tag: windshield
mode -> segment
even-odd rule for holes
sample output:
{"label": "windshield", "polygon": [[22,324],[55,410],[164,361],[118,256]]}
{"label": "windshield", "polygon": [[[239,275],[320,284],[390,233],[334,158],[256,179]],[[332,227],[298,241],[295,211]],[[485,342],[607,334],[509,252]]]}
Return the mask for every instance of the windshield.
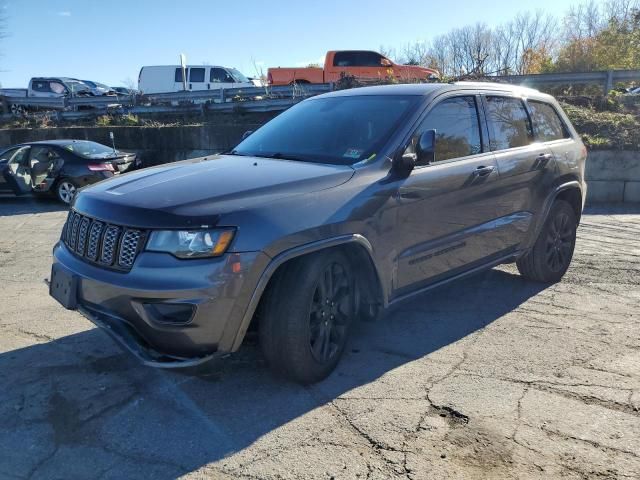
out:
{"label": "windshield", "polygon": [[66,81],[66,85],[67,85],[70,91],[75,91],[73,92],[81,91],[85,91],[89,89],[89,87],[85,84],[78,81]]}
{"label": "windshield", "polygon": [[94,88],[96,87],[96,84],[94,82],[86,80],[82,80],[82,82],[91,87]]}
{"label": "windshield", "polygon": [[231,153],[240,155],[249,155],[348,165],[374,157],[407,112],[419,102],[419,97],[409,96],[389,95],[389,96],[342,96],[320,98],[304,101],[281,114],[241,142]]}
{"label": "windshield", "polygon": [[237,69],[233,68],[227,68],[227,71],[231,73],[231,74],[234,78],[236,82],[245,83],[250,83],[250,80],[239,71]]}
{"label": "windshield", "polygon": [[105,158],[114,155],[114,151],[112,147],[108,147],[98,143],[90,141],[78,141],[65,145],[64,148],[77,155],[86,158]]}

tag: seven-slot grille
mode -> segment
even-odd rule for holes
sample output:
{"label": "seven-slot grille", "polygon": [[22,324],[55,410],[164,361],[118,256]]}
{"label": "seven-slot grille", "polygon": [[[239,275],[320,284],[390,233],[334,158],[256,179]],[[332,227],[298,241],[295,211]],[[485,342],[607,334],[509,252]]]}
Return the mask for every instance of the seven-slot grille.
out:
{"label": "seven-slot grille", "polygon": [[62,240],[71,251],[89,261],[107,267],[122,270],[129,270],[132,266],[137,255],[143,246],[146,235],[146,231],[109,224],[81,215],[74,211],[70,211],[62,233]]}

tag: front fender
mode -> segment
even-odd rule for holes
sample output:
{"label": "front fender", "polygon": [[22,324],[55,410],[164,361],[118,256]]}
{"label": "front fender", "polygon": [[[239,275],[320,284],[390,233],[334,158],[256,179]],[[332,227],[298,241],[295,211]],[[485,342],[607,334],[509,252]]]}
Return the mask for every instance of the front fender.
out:
{"label": "front fender", "polygon": [[[269,282],[279,267],[288,261],[298,257],[322,250],[342,245],[351,244],[357,244],[366,249],[371,259],[373,259],[373,249],[371,244],[363,235],[357,234],[348,234],[320,240],[298,246],[284,251],[273,257],[264,270],[259,279],[244,314],[232,346],[231,351],[235,351],[240,347],[249,326],[264,292]],[[377,265],[373,262],[377,274],[379,279],[381,278]]]}

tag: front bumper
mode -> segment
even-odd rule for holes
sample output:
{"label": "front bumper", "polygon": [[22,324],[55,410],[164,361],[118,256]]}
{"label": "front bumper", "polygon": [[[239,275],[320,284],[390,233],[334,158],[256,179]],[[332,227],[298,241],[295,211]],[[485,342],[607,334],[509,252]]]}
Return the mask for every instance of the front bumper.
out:
{"label": "front bumper", "polygon": [[[268,263],[269,257],[260,252],[230,253],[214,259],[180,260],[166,253],[143,252],[138,255],[132,269],[126,273],[104,269],[86,262],[72,254],[61,241],[53,249],[54,260],[75,278],[77,310],[98,326],[102,328],[145,364],[165,368],[192,366],[232,351],[240,335],[244,334],[247,309],[261,274]],[[176,322],[157,314],[161,308],[173,308],[187,306],[192,313]]]}

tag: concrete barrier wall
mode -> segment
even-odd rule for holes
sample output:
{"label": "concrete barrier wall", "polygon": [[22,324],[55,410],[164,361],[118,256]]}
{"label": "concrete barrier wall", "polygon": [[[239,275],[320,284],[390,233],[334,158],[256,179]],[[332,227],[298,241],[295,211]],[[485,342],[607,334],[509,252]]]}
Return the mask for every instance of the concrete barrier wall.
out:
{"label": "concrete barrier wall", "polygon": [[[139,154],[145,166],[153,165],[218,153],[233,147],[239,142],[244,132],[248,130],[254,130],[274,115],[260,114],[228,115],[218,123],[189,126],[142,127],[136,126],[80,127],[0,130],[0,148],[23,142],[40,140],[72,138],[93,140],[110,146],[109,132],[114,131],[117,148],[127,151],[133,151]],[[606,202],[640,202],[640,152],[624,151],[591,151],[589,155],[586,168],[586,177],[589,185],[587,202],[591,203]]]}
{"label": "concrete barrier wall", "polygon": [[588,199],[589,203],[608,202],[640,202],[640,152],[630,151],[612,151],[607,150],[589,152],[585,175],[588,183]]}
{"label": "concrete barrier wall", "polygon": [[19,143],[42,140],[61,139],[82,139],[91,140],[110,146],[109,131],[114,133],[116,148],[126,151],[138,153],[144,165],[148,166],[218,153],[233,147],[240,141],[244,132],[256,129],[269,119],[262,115],[252,115],[234,116],[227,123],[185,126],[139,127],[135,126],[77,127],[34,129],[22,129],[0,130],[0,148]]}

